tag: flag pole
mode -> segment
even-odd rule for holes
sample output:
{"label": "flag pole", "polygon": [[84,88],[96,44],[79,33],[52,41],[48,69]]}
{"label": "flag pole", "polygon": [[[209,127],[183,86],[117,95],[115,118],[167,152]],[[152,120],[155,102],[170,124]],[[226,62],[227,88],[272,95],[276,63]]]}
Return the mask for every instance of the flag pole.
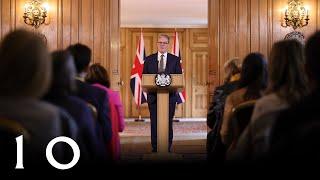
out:
{"label": "flag pole", "polygon": [[[176,42],[178,34],[177,29],[175,26],[174,31],[174,36],[175,40],[174,38],[175,43],[173,48],[173,52],[171,53],[174,53],[176,56],[176,51],[175,53],[176,48],[176,44],[179,44],[179,40]],[[176,118],[176,117],[174,114],[172,121],[175,122],[180,122],[180,120]],[[179,52],[177,56],[181,57],[180,56],[180,46],[178,49]],[[177,109],[178,108],[178,104],[176,102],[175,108]],[[181,60],[180,61],[181,63]]]}
{"label": "flag pole", "polygon": [[[136,122],[144,122],[145,120],[141,118],[141,105],[142,104],[138,105],[138,108],[137,106],[139,116],[138,119],[135,119]],[[142,26],[140,29],[140,33],[142,33]]]}
{"label": "flag pole", "polygon": [[[141,68],[143,68],[143,63],[139,61],[143,60],[144,61],[144,54],[145,56],[144,47],[143,37],[142,30],[142,26],[140,29],[140,37],[138,46],[135,58],[133,67],[131,71],[131,76],[135,75],[133,76],[136,76],[130,79],[133,80],[134,86],[141,86],[140,82],[141,80],[141,72],[142,74]],[[138,119],[137,117],[134,121],[138,122],[145,121],[145,120],[141,118],[141,107],[140,107],[142,103],[141,100],[142,102],[143,91],[141,94],[141,87],[136,91],[134,87],[131,87],[133,94],[133,95],[136,99],[135,100],[136,105],[136,109],[138,112]],[[141,50],[144,53],[142,54],[141,55]],[[143,57],[141,57],[142,55]],[[136,78],[138,79],[135,79]]]}
{"label": "flag pole", "polygon": [[145,120],[141,118],[141,109],[139,105],[137,108],[139,116],[139,117],[135,119],[135,122],[144,122]]}
{"label": "flag pole", "polygon": [[[172,121],[175,122],[180,122],[180,120],[175,118],[177,117],[175,116],[174,114],[173,119]],[[178,104],[176,104],[175,106],[176,110],[178,108]]]}

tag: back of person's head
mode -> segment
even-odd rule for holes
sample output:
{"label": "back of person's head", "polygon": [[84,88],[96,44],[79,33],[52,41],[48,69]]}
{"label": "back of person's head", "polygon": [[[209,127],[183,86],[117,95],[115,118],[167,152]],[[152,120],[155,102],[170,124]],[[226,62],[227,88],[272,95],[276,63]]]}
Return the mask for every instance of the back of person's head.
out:
{"label": "back of person's head", "polygon": [[72,45],[68,47],[68,49],[71,53],[74,59],[75,64],[77,71],[77,73],[80,73],[86,71],[90,63],[91,59],[91,50],[88,46],[78,43],[79,44]]}
{"label": "back of person's head", "polygon": [[285,100],[290,104],[300,101],[307,93],[307,80],[304,67],[305,67],[304,55],[303,49],[303,45],[299,42],[295,40],[285,40],[277,42],[273,46],[270,55],[268,70],[269,68],[269,83],[267,92],[270,93],[274,92],[279,96]]}
{"label": "back of person's head", "polygon": [[51,66],[49,53],[45,43],[41,37],[35,33],[24,30],[16,30],[6,35],[1,43],[0,48],[0,83],[1,81],[0,92],[1,96],[14,97],[28,97],[37,98],[42,96],[47,90],[50,84],[51,78]]}
{"label": "back of person's head", "polygon": [[233,58],[227,61],[224,65],[225,73],[226,73],[225,75],[226,79],[225,77],[225,82],[229,82],[231,79],[231,77],[235,75],[240,73],[240,59],[238,57],[234,57],[236,58]]}
{"label": "back of person's head", "polygon": [[53,77],[52,84],[50,90],[50,95],[57,96],[63,95],[67,95],[74,91],[76,86],[75,81],[76,71],[74,63],[73,58],[69,51],[59,50],[61,51],[55,51],[51,53],[53,69]]}
{"label": "back of person's head", "polygon": [[310,79],[315,82],[318,89],[320,86],[320,49],[319,51],[320,43],[320,31],[318,31],[309,38],[305,46],[306,63],[306,67],[307,73]]}
{"label": "back of person's head", "polygon": [[246,87],[247,89],[246,94],[245,92],[244,99],[246,100],[259,98],[261,95],[261,91],[265,89],[267,85],[267,67],[266,62],[263,55],[259,53],[249,53],[245,58],[242,65],[241,74],[239,82],[239,88],[243,88]]}
{"label": "back of person's head", "polygon": [[87,82],[91,84],[98,83],[108,88],[110,88],[110,79],[107,71],[104,67],[99,64],[94,64],[90,66],[87,74],[85,79],[86,81]]}

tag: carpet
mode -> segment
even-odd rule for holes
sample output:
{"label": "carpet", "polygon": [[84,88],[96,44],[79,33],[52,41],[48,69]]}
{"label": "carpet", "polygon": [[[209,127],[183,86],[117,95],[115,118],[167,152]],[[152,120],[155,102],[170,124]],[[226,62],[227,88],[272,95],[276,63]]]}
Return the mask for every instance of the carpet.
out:
{"label": "carpet", "polygon": [[[206,122],[174,122],[173,125],[174,136],[202,136],[206,137],[207,131],[207,127]],[[126,122],[126,126],[124,132],[120,133],[120,136],[124,137],[131,136],[150,136],[151,134],[150,127],[150,123],[148,122]]]}

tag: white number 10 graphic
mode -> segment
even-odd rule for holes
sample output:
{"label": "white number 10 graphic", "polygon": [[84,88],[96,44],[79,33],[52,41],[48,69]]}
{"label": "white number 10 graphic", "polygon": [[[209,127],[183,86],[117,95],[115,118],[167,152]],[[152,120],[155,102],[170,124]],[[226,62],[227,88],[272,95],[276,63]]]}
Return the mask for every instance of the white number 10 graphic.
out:
{"label": "white number 10 graphic", "polygon": [[[58,169],[63,170],[69,169],[76,165],[80,158],[80,150],[76,142],[72,139],[67,137],[61,136],[50,141],[46,148],[46,157],[49,163],[54,167]],[[58,143],[59,142],[64,142],[71,146],[74,155],[72,160],[70,163],[66,164],[62,164],[56,161],[53,156],[52,151],[53,148],[56,143]],[[23,135],[20,136],[16,138],[17,148],[17,158],[16,169],[24,169],[23,162]]]}

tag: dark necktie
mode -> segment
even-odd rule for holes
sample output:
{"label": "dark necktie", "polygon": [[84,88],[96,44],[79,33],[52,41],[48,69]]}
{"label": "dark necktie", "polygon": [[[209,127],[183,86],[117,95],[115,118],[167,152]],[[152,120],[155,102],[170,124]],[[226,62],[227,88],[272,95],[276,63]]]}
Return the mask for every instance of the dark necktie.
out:
{"label": "dark necktie", "polygon": [[160,60],[159,68],[158,69],[159,74],[160,73],[164,72],[164,55],[163,54],[159,57],[161,57]]}

